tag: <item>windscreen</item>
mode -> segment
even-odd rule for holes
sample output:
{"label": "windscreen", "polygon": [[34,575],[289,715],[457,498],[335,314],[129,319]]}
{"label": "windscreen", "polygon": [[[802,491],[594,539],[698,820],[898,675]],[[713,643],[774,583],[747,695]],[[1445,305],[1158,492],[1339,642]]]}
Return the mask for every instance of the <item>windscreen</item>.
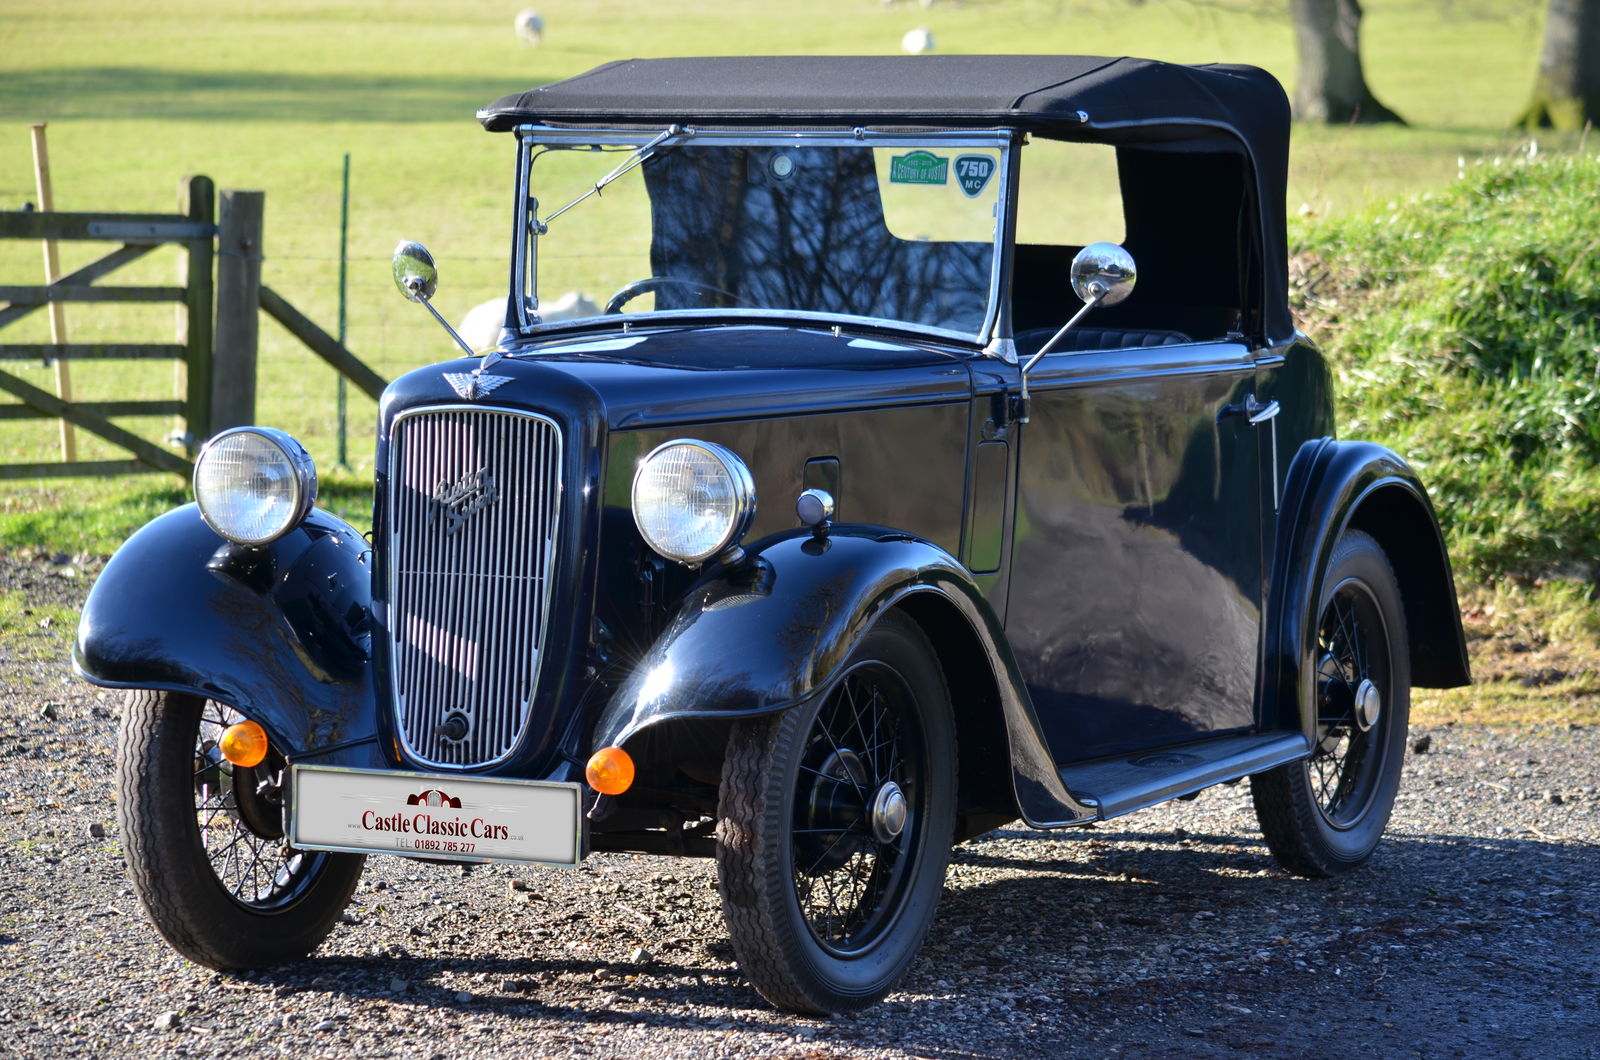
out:
{"label": "windscreen", "polygon": [[704,313],[854,318],[946,332],[980,342],[992,318],[1004,154],[1002,145],[958,146],[897,140],[892,144],[818,143],[792,137],[773,143],[668,142],[645,151],[596,145],[545,147],[533,155],[529,184],[547,221],[533,241],[531,259],[540,306],[587,305],[591,314]]}

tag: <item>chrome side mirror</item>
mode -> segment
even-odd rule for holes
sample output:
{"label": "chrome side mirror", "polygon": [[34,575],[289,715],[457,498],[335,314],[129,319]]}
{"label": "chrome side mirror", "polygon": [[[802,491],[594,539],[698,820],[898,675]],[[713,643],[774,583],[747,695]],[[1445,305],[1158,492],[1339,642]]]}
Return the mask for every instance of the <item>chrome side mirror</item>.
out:
{"label": "chrome side mirror", "polygon": [[394,251],[392,268],[394,281],[403,296],[413,302],[427,302],[437,290],[437,270],[432,256],[423,245],[410,241],[401,241]]}
{"label": "chrome side mirror", "polygon": [[[479,356],[445,320],[430,301],[437,289],[437,269],[429,251],[419,243],[402,240],[395,249],[392,261],[392,271],[395,284],[406,300],[422,303],[469,357]],[[500,359],[498,352],[491,351],[480,368]]]}
{"label": "chrome side mirror", "polygon": [[1135,283],[1137,271],[1133,256],[1119,245],[1107,242],[1096,242],[1085,247],[1075,256],[1070,269],[1071,285],[1078,298],[1085,303],[1109,306],[1120,303],[1131,293]]}
{"label": "chrome side mirror", "polygon": [[1024,423],[1029,421],[1030,394],[1028,388],[1028,374],[1043,356],[1052,351],[1061,340],[1091,310],[1098,306],[1114,305],[1126,299],[1133,289],[1137,271],[1133,257],[1120,245],[1108,242],[1096,242],[1084,247],[1074,258],[1070,268],[1070,282],[1075,293],[1084,304],[1021,368],[1020,389],[1021,410],[1018,419]]}

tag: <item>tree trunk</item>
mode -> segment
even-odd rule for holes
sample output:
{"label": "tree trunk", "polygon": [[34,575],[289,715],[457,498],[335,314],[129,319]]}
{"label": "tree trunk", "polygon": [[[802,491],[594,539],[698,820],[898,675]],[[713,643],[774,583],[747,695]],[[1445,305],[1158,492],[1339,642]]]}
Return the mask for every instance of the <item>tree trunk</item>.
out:
{"label": "tree trunk", "polygon": [[1550,127],[1560,130],[1575,130],[1600,120],[1600,0],[1550,0],[1538,74],[1531,101],[1517,120],[1525,128]]}
{"label": "tree trunk", "polygon": [[1294,110],[1297,119],[1334,124],[1390,122],[1405,123],[1401,117],[1375,98],[1365,82],[1359,50],[1359,28],[1362,12],[1357,0],[1291,0],[1290,11],[1295,31],[1299,70]]}

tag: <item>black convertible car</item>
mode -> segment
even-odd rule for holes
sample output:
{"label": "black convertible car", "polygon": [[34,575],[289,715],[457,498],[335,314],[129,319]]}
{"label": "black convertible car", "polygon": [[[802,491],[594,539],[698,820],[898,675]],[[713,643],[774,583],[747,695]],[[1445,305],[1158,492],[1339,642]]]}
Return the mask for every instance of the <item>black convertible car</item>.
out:
{"label": "black convertible car", "polygon": [[[109,563],[86,604],[74,660],[89,681],[128,690],[120,746],[122,837],[131,873],[154,923],[181,953],[218,969],[294,960],[314,948],[340,916],[368,854],[573,865],[595,850],[715,856],[728,929],[744,972],[773,1004],[806,1012],[859,1009],[889,992],[919,951],[941,891],[951,845],[1012,820],[1067,830],[1248,776],[1269,849],[1289,872],[1322,876],[1362,865],[1381,839],[1400,781],[1411,685],[1454,686],[1470,678],[1449,563],[1426,491],[1402,457],[1371,443],[1335,439],[1328,365],[1293,323],[1286,299],[1284,208],[1289,109],[1279,85],[1261,70],[1110,57],[904,57],[627,60],[492,103],[478,117],[516,146],[508,299],[498,346],[405,375],[382,398],[371,537],[314,507],[317,477],[304,448],[279,430],[241,427],[211,439],[195,469],[196,500],[141,529]],[[421,245],[402,243],[394,275],[407,299],[428,303],[438,275]],[[563,290],[610,294],[602,309],[555,322],[540,309]]]}

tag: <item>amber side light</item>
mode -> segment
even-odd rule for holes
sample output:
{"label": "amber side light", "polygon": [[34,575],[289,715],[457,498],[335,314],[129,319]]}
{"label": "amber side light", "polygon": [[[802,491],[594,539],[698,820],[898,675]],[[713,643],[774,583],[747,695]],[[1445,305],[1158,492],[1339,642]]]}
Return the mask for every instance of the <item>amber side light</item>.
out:
{"label": "amber side light", "polygon": [[232,764],[242,767],[252,767],[264,760],[268,751],[268,739],[263,727],[251,720],[244,720],[229,727],[224,731],[219,741],[219,748],[224,758]]}
{"label": "amber side light", "polygon": [[586,767],[586,779],[591,788],[605,795],[619,795],[630,789],[635,777],[635,767],[630,755],[620,747],[606,747],[596,752],[589,760]]}

